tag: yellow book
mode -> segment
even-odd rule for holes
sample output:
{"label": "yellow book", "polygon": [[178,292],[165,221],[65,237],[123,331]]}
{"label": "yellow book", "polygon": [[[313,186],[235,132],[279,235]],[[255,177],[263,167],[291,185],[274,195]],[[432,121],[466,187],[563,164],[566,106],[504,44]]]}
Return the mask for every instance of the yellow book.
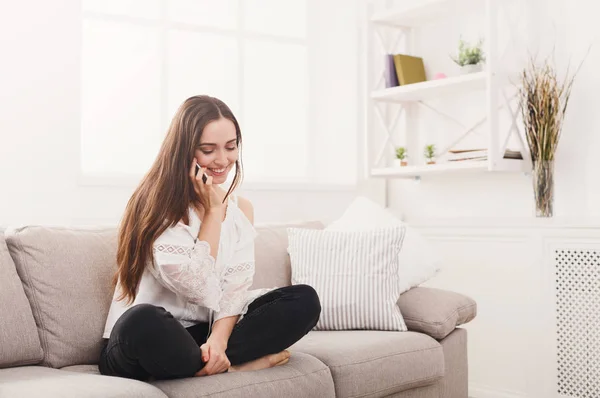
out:
{"label": "yellow book", "polygon": [[394,62],[398,79],[400,85],[403,85],[427,81],[426,78],[424,66],[422,58],[400,54],[394,54]]}

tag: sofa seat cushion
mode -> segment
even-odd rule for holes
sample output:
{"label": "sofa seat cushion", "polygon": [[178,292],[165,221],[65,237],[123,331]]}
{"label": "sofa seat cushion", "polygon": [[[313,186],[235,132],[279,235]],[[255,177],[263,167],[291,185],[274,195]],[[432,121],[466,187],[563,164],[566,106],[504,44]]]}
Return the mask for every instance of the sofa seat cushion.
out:
{"label": "sofa seat cushion", "polygon": [[[335,397],[334,387],[329,368],[324,364],[312,356],[302,353],[294,353],[287,364],[273,368],[259,371],[230,373],[215,375],[207,377],[197,377],[173,380],[154,381],[150,383],[158,388],[171,398],[220,397],[235,397],[278,398],[282,397],[291,398],[317,397],[322,398],[331,398]],[[63,367],[63,370],[83,372],[93,374],[99,374],[97,366],[93,365]]]}
{"label": "sofa seat cushion", "polygon": [[98,365],[74,365],[70,366],[67,366],[60,369],[64,371],[82,373],[100,375],[100,371],[99,370]]}
{"label": "sofa seat cushion", "polygon": [[337,397],[382,397],[409,389],[433,384],[444,376],[444,360],[442,347],[435,339],[423,334],[412,332],[370,331],[355,330],[357,331],[312,331],[291,347],[291,351],[307,353],[317,358],[329,366],[334,381]]}
{"label": "sofa seat cushion", "polygon": [[24,289],[6,245],[4,234],[0,230],[0,368],[14,366],[35,364],[41,361],[43,354],[38,333],[30,304],[25,294]]}
{"label": "sofa seat cushion", "polygon": [[167,398],[164,393],[152,385],[138,381],[122,378],[79,373],[38,366],[25,366],[0,370],[0,397],[21,398],[32,398],[36,397],[53,398]]}

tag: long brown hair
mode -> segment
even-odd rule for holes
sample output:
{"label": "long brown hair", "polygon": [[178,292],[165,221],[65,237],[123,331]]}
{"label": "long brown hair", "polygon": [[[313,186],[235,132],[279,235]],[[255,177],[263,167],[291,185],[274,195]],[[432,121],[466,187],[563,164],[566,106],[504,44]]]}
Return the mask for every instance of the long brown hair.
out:
{"label": "long brown hair", "polygon": [[[120,282],[122,290],[118,300],[127,299],[127,303],[132,303],[136,296],[139,283],[147,263],[152,257],[152,247],[155,240],[169,227],[176,225],[181,220],[186,218],[190,205],[204,205],[204,198],[197,195],[189,175],[195,152],[206,124],[224,117],[235,124],[237,148],[241,147],[241,132],[238,122],[227,105],[218,99],[204,95],[189,98],[180,106],[173,119],[155,161],[140,183],[128,202],[118,232],[117,271],[113,279],[113,286]],[[236,169],[233,181],[224,199],[225,202],[228,197],[239,184],[242,178],[241,155],[236,164]]]}

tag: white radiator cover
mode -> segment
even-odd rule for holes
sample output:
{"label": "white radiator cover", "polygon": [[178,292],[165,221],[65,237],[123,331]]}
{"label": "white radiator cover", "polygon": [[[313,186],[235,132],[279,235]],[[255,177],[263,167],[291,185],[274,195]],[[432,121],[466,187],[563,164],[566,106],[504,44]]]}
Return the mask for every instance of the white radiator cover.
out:
{"label": "white radiator cover", "polygon": [[595,398],[600,397],[600,251],[595,250],[567,248],[555,250],[556,289],[557,375],[557,391],[560,397],[585,398]]}

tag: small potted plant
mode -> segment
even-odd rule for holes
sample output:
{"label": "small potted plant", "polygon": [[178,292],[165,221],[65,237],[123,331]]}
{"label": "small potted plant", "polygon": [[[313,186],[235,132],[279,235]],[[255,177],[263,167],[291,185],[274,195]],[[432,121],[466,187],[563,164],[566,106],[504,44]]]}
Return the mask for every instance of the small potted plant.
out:
{"label": "small potted plant", "polygon": [[407,166],[407,161],[405,161],[405,159],[407,156],[407,151],[405,147],[399,147],[397,148],[396,149],[396,158],[400,160],[400,165],[403,166]]}
{"label": "small potted plant", "polygon": [[427,164],[435,164],[434,158],[436,149],[434,144],[430,144],[432,145],[426,145],[424,150],[424,154],[426,158],[428,160]]}
{"label": "small potted plant", "polygon": [[464,74],[478,72],[482,71],[482,64],[485,60],[482,48],[482,42],[481,38],[476,45],[472,46],[460,38],[457,57],[451,57],[455,63],[461,67],[461,73]]}

